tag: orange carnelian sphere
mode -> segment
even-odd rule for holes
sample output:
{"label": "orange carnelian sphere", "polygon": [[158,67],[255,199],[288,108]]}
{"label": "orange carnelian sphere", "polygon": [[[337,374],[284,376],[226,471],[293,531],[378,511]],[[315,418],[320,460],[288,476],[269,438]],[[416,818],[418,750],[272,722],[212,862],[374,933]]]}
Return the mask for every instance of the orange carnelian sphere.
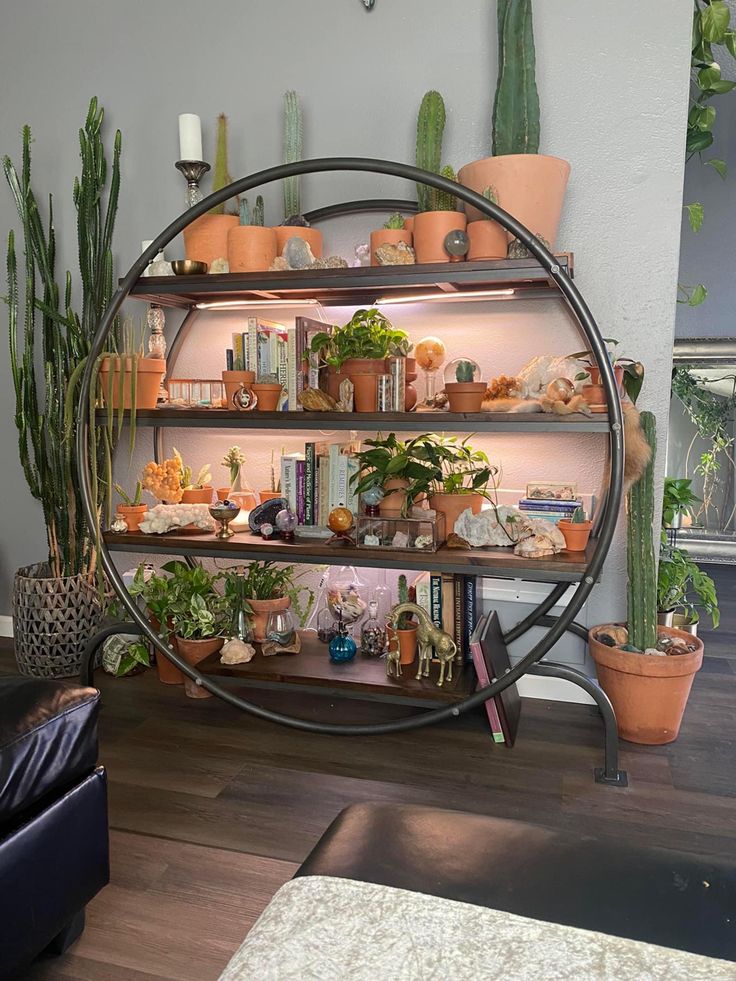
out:
{"label": "orange carnelian sphere", "polygon": [[346,532],[353,526],[353,514],[348,508],[342,507],[336,507],[329,513],[328,520],[328,526],[330,530],[337,534]]}
{"label": "orange carnelian sphere", "polygon": [[437,337],[430,336],[421,340],[415,345],[414,354],[417,365],[426,371],[436,371],[444,362],[446,355],[446,348],[444,343]]}

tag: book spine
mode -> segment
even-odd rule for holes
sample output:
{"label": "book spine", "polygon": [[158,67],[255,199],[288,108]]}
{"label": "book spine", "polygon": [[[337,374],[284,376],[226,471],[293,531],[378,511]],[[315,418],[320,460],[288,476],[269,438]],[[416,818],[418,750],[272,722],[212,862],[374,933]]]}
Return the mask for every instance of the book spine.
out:
{"label": "book spine", "polygon": [[356,489],[358,481],[355,478],[359,472],[360,466],[356,457],[351,455],[345,457],[347,467],[346,496],[346,506],[354,515],[358,514],[359,503]]}
{"label": "book spine", "polygon": [[430,579],[431,617],[433,624],[442,630],[442,576],[439,574],[431,574]]}
{"label": "book spine", "polygon": [[430,617],[432,613],[430,587],[430,578],[428,573],[421,573],[415,580],[413,584],[415,588],[416,598],[417,605],[424,609]]}
{"label": "book spine", "polygon": [[233,367],[231,370],[239,371],[244,370],[244,357],[242,333],[232,333],[233,357]]}
{"label": "book spine", "polygon": [[247,328],[240,333],[243,350],[243,370],[249,370],[248,344],[249,332]]}
{"label": "book spine", "polygon": [[[491,697],[485,703],[486,712],[494,743],[504,744],[505,740],[495,699]],[[476,641],[471,644],[471,656],[475,667],[478,680],[477,688],[485,688],[490,682],[480,643]]]}
{"label": "book spine", "polygon": [[298,411],[302,409],[297,400],[297,362],[296,339],[296,329],[293,325],[287,328],[286,358],[287,366],[287,379],[286,383],[288,411]]}
{"label": "book spine", "polygon": [[268,338],[261,328],[257,328],[257,351],[256,356],[257,368],[256,370],[257,378],[261,378],[270,373],[270,367],[268,355]]}
{"label": "book spine", "polygon": [[466,658],[464,622],[464,581],[461,575],[455,574],[453,577],[453,602],[454,624],[454,637],[457,647],[456,661],[461,664]]}
{"label": "book spine", "polygon": [[227,348],[225,354],[226,358],[226,370],[230,371],[234,370],[234,354],[233,349]]}
{"label": "book spine", "polygon": [[339,444],[331,444],[329,448],[329,486],[328,513],[338,505],[339,493],[339,476],[338,472],[339,466]]}
{"label": "book spine", "polygon": [[318,524],[323,527],[326,527],[330,508],[329,506],[330,498],[330,462],[328,456],[320,456],[318,464],[319,490],[318,491]]}
{"label": "book spine", "polygon": [[290,509],[296,513],[297,505],[296,470],[296,465],[297,461],[292,457],[281,457],[281,495],[287,502]]}
{"label": "book spine", "polygon": [[315,446],[315,442],[306,442],[305,447],[304,492],[304,524],[309,525],[315,525],[315,502],[316,490],[315,471],[316,467]]}
{"label": "book spine", "polygon": [[338,455],[338,464],[337,471],[338,475],[337,482],[337,507],[347,507],[348,457],[344,454]]}
{"label": "book spine", "polygon": [[248,354],[247,358],[248,366],[248,370],[253,371],[256,375],[256,381],[258,381],[258,325],[257,318],[253,317],[248,317],[248,344],[247,348]]}
{"label": "book spine", "polygon": [[287,334],[282,335],[276,335],[276,371],[279,382],[282,384],[282,393],[279,405],[280,411],[286,411],[290,409],[290,405],[288,399],[288,365]]}
{"label": "book spine", "polygon": [[455,634],[454,599],[454,586],[452,574],[442,574],[442,629],[457,642],[457,638]]}
{"label": "book spine", "polygon": [[470,639],[476,627],[478,619],[477,612],[477,581],[475,576],[467,575],[462,577],[463,597],[463,631],[462,629],[464,659],[469,660],[471,656],[470,649]]}
{"label": "book spine", "polygon": [[305,479],[306,461],[302,459],[297,459],[295,472],[296,492],[296,506],[295,510],[299,524],[305,524]]}
{"label": "book spine", "polygon": [[[296,317],[295,322],[295,360],[294,364],[295,378],[295,398],[303,391],[304,387],[303,360],[306,348],[306,335],[307,331],[305,318],[300,317]],[[303,409],[297,402],[296,409]]]}

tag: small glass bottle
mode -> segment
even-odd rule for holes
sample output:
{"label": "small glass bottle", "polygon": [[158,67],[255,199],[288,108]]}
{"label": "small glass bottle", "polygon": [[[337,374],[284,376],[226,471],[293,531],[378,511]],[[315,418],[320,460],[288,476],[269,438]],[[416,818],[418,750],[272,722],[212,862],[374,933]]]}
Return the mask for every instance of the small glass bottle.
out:
{"label": "small glass bottle", "polygon": [[338,611],[338,619],[336,623],[337,631],[336,635],[329,643],[328,648],[330,660],[335,663],[343,663],[352,661],[355,656],[357,649],[356,643],[350,635],[347,625],[342,618],[341,611]]}
{"label": "small glass bottle", "polygon": [[372,600],[369,604],[369,617],[364,623],[361,630],[361,654],[366,657],[381,657],[385,651],[386,641],[385,623],[379,615],[377,602]]}
{"label": "small glass bottle", "polygon": [[[165,314],[163,308],[156,304],[150,304],[147,314],[147,325],[149,329],[148,354],[150,358],[165,360],[167,347],[166,339],[164,334],[165,322]],[[168,392],[164,387],[162,378],[157,397],[157,403],[163,403],[168,402],[169,398]]]}

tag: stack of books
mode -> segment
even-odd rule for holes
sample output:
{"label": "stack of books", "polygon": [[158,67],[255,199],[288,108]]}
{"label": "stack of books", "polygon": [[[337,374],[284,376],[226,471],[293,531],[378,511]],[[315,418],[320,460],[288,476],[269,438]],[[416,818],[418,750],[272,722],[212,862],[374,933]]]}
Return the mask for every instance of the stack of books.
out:
{"label": "stack of books", "polygon": [[414,588],[417,604],[427,611],[433,623],[451,636],[458,647],[457,661],[471,660],[470,639],[476,625],[477,609],[476,578],[471,576],[423,572],[418,575],[411,584]]}
{"label": "stack of books", "polygon": [[304,451],[282,455],[280,463],[281,494],[297,517],[300,525],[326,527],[330,511],[337,507],[346,507],[356,515],[358,508],[358,499],[355,490],[357,482],[351,478],[359,472],[359,464],[355,454],[360,446],[358,440],[344,443],[306,442]]}
{"label": "stack of books", "polygon": [[570,519],[575,510],[583,504],[580,499],[566,500],[522,498],[519,502],[518,506],[521,511],[531,517],[545,520],[555,523],[561,519]]}

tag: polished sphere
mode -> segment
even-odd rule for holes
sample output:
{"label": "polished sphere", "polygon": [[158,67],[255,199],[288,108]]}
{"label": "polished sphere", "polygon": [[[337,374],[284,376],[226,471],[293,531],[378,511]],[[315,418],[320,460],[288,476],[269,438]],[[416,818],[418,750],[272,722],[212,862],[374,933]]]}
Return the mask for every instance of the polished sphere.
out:
{"label": "polished sphere", "polygon": [[338,534],[347,532],[353,526],[353,514],[348,508],[342,507],[336,507],[329,513],[328,520],[328,527],[333,533]]}
{"label": "polished sphere", "polygon": [[298,519],[296,513],[287,508],[281,510],[276,514],[275,521],[276,528],[282,533],[290,534],[294,532],[298,524]]}
{"label": "polished sphere", "polygon": [[574,393],[574,385],[570,380],[564,377],[559,377],[549,382],[546,389],[547,398],[553,401],[569,402]]}
{"label": "polished sphere", "polygon": [[444,240],[444,250],[451,256],[458,257],[466,255],[470,246],[470,241],[466,232],[461,229],[454,229],[447,233]]}
{"label": "polished sphere", "polygon": [[443,363],[446,356],[446,348],[444,343],[437,337],[430,336],[421,340],[416,344],[414,352],[415,359],[418,366],[426,371],[436,371]]}
{"label": "polished sphere", "polygon": [[369,506],[374,507],[380,504],[385,495],[384,491],[380,486],[376,485],[366,490],[362,495],[364,503]]}

